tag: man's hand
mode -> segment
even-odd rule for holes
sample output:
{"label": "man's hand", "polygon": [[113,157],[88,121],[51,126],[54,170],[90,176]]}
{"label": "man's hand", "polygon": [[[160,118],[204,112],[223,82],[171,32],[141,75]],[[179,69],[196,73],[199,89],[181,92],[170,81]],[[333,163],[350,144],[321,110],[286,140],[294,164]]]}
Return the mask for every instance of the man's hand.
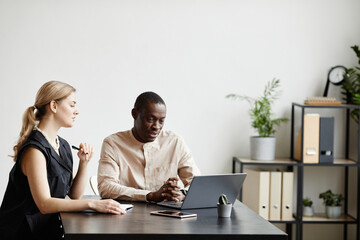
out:
{"label": "man's hand", "polygon": [[159,190],[155,192],[150,192],[146,197],[148,201],[158,202],[165,201],[182,201],[185,197],[181,191],[177,184],[178,178],[169,178]]}

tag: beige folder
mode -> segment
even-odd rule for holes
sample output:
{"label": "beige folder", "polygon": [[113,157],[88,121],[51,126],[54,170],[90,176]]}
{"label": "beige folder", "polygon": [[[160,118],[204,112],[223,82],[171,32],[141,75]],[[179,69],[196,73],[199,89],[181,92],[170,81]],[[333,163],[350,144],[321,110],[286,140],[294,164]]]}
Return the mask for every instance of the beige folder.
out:
{"label": "beige folder", "polygon": [[247,169],[243,170],[248,174],[243,186],[243,203],[255,212],[267,220],[269,219],[269,194],[270,176],[270,172],[266,171],[258,171]]}
{"label": "beige folder", "polygon": [[281,220],[281,188],[282,183],[281,181],[282,177],[282,173],[280,172],[276,172],[272,171],[271,173],[270,171],[270,205],[269,210],[270,208],[269,215],[269,220]]}
{"label": "beige folder", "polygon": [[320,115],[318,114],[305,114],[304,117],[304,131],[303,152],[303,162],[306,163],[318,163],[319,161],[319,142],[320,120]]}
{"label": "beige folder", "polygon": [[283,172],[282,175],[282,188],[281,215],[281,219],[284,220],[293,220],[293,183],[294,173],[292,172]]}

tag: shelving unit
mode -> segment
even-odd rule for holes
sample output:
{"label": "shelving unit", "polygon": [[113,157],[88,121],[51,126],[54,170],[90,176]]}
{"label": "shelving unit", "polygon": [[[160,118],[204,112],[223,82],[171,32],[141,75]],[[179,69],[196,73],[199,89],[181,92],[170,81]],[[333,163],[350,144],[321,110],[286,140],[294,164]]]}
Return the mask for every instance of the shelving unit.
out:
{"label": "shelving unit", "polygon": [[[240,172],[243,172],[245,165],[278,166],[283,166],[297,169],[297,185],[294,191],[296,191],[296,199],[297,205],[295,206],[294,221],[269,221],[273,223],[282,223],[286,224],[286,230],[291,240],[292,234],[292,224],[296,224],[296,240],[302,240],[303,233],[303,224],[344,224],[344,229],[343,240],[347,239],[347,228],[348,224],[356,224],[356,239],[360,240],[360,123],[358,124],[357,145],[357,156],[355,160],[349,158],[349,146],[350,116],[350,110],[358,108],[360,116],[360,106],[354,105],[321,106],[307,105],[292,103],[291,120],[291,137],[290,158],[286,159],[276,159],[273,161],[261,161],[246,159],[238,157],[233,157],[232,172],[236,173],[236,164],[239,164],[240,168]],[[304,125],[304,117],[306,109],[343,109],[346,113],[346,123],[345,129],[346,133],[345,148],[345,158],[334,159],[334,163],[319,163],[315,164],[303,163],[303,154],[301,150],[301,160],[294,160],[294,134],[295,108],[299,108],[301,112],[301,126]],[[303,217],[303,209],[302,204],[304,185],[304,166],[318,167],[316,166],[344,167],[345,173],[344,195],[345,199],[343,207],[343,215],[338,219],[330,219],[326,218],[325,214],[318,213],[311,217]],[[348,198],[349,176],[349,167],[356,167],[357,191],[356,195],[357,201],[356,216],[351,216],[348,211]],[[242,200],[242,193],[240,190],[240,200]],[[303,142],[301,142],[301,149],[303,149]],[[303,140],[303,127],[301,133]]]}

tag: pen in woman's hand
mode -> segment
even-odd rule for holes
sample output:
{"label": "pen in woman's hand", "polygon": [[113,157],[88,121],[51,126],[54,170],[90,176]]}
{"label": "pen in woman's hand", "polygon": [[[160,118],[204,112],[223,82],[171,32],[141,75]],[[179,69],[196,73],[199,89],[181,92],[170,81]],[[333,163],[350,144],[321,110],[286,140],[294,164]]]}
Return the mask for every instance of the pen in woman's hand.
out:
{"label": "pen in woman's hand", "polygon": [[[73,145],[72,144],[72,148],[79,151],[81,149],[77,147]],[[85,153],[88,154],[88,152]]]}

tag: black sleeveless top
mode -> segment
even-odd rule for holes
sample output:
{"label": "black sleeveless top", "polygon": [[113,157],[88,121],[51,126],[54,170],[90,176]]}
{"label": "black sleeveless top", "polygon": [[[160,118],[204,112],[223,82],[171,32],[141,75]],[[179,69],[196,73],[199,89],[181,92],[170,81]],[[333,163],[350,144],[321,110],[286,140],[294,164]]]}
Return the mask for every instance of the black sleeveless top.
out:
{"label": "black sleeveless top", "polygon": [[73,160],[71,150],[69,144],[63,139],[59,137],[60,145],[59,149],[60,157],[42,134],[37,131],[33,131],[18,153],[17,160],[12,169],[9,175],[9,180],[0,210],[0,239],[59,239],[63,234],[60,217],[59,213],[49,214],[41,214],[32,197],[28,181],[26,176],[22,172],[20,164],[20,160],[24,150],[31,146],[41,151],[46,158],[47,176],[51,197],[58,198],[65,198],[72,184],[72,176]]}

